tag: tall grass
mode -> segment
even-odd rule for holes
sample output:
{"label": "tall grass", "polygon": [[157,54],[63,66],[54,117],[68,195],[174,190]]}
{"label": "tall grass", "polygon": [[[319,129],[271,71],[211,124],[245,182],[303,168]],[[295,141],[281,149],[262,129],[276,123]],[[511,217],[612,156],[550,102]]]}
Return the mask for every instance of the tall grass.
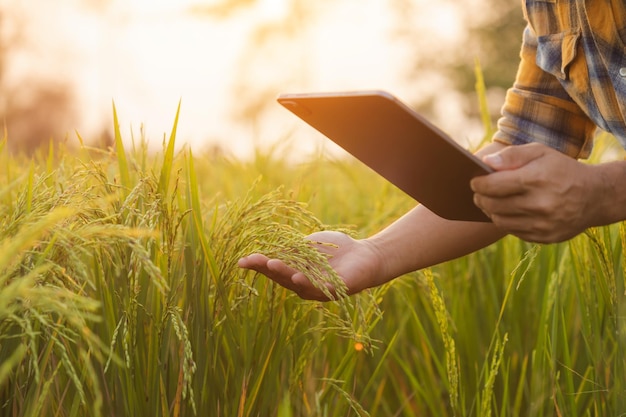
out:
{"label": "tall grass", "polygon": [[509,237],[472,255],[405,276],[378,289],[330,303],[306,302],[258,275],[236,268],[238,257],[259,250],[308,270],[315,279],[334,279],[325,258],[308,245],[303,236],[320,229],[341,227],[363,237],[385,226],[414,203],[358,163],[317,158],[302,164],[289,164],[285,155],[259,152],[252,162],[208,153],[197,155],[186,149],[176,151],[176,117],[172,131],[159,154],[148,153],[145,141],[125,142],[115,117],[115,148],[104,152],[82,146],[79,151],[47,150],[29,162],[0,150],[1,176],[5,185],[0,193],[0,414],[10,416],[493,416],[615,416],[626,413],[624,304],[625,300],[626,226],[620,224],[591,230],[563,244],[538,246]]}

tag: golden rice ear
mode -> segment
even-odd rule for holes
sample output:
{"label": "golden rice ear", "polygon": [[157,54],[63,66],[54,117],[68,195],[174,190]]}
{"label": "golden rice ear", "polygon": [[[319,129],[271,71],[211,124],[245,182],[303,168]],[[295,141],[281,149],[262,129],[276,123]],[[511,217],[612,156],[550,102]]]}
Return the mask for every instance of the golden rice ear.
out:
{"label": "golden rice ear", "polygon": [[[30,159],[0,150],[0,312],[0,407],[18,416],[95,415],[245,415],[318,416],[427,414],[432,416],[505,414],[552,415],[556,408],[563,415],[618,415],[624,408],[624,388],[626,333],[622,314],[625,304],[626,226],[621,224],[592,229],[566,243],[540,246],[509,237],[477,253],[399,278],[383,286],[329,303],[306,302],[260,276],[237,268],[238,257],[248,251],[265,250],[297,266],[313,264],[321,283],[333,279],[324,256],[305,237],[313,231],[338,228],[330,224],[354,224],[352,235],[370,236],[413,207],[413,203],[360,166],[318,155],[306,164],[296,164],[282,156],[259,153],[258,159],[245,161],[185,149],[172,155],[167,192],[160,186],[165,154],[150,151],[144,137],[141,142],[124,148],[125,163],[114,153],[48,149]],[[122,187],[122,168],[129,174]]]}

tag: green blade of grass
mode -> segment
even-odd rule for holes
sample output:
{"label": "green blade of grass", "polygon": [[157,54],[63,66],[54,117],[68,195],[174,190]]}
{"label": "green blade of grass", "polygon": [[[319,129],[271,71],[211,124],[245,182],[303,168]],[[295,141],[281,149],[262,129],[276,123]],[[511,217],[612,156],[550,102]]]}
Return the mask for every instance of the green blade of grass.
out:
{"label": "green blade of grass", "polygon": [[181,102],[179,101],[172,129],[165,153],[159,181],[159,190],[162,194],[165,200],[167,200],[169,185],[174,158],[175,145],[176,135],[180,112]]}
{"label": "green blade of grass", "polygon": [[127,159],[119,124],[115,103],[113,102],[112,106],[114,122],[114,137],[116,153],[121,184],[123,188],[122,192],[125,198],[132,188],[130,178],[130,173]]}
{"label": "green blade of grass", "polygon": [[494,133],[493,125],[487,102],[486,93],[486,87],[481,66],[480,61],[476,58],[474,70],[476,80],[475,85],[475,89],[478,95],[480,115],[483,127],[485,131],[482,142],[479,146],[488,141]]}
{"label": "green blade of grass", "polygon": [[2,387],[9,377],[13,370],[22,360],[25,356],[28,350],[27,346],[22,344],[14,351],[11,354],[8,358],[4,358],[2,363],[0,365],[0,388]]}

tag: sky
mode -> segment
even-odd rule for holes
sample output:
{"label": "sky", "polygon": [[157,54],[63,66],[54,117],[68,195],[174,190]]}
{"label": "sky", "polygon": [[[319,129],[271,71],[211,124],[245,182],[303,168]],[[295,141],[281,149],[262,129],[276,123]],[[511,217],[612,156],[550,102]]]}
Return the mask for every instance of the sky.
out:
{"label": "sky", "polygon": [[[428,79],[407,80],[406,73],[415,52],[394,39],[394,15],[388,0],[319,0],[323,6],[304,22],[285,22],[291,0],[258,0],[255,6],[238,11],[226,19],[195,12],[217,4],[217,0],[25,0],[19,2],[0,0],[0,6],[12,8],[24,25],[28,47],[12,59],[8,80],[16,81],[28,74],[50,82],[63,81],[73,89],[78,111],[71,127],[87,137],[111,126],[111,106],[114,101],[124,138],[129,138],[131,129],[137,137],[142,127],[151,145],[160,147],[164,135],[169,134],[179,102],[181,109],[178,131],[178,143],[201,149],[218,145],[239,156],[251,155],[255,147],[290,140],[303,153],[335,148],[273,101],[278,93],[374,89],[387,89],[409,103],[418,99],[424,88],[441,88]],[[453,44],[458,41],[461,29],[461,17],[453,1],[414,0],[421,12],[415,16],[415,25],[439,43]],[[456,123],[442,128],[452,133],[464,122],[462,110],[454,105],[455,94],[442,88],[441,97],[447,116]],[[253,42],[263,28],[287,27],[289,23],[292,31],[291,36],[271,38],[260,47]],[[236,115],[260,99],[267,106],[258,118],[243,120]],[[466,126],[458,132],[468,132]]]}

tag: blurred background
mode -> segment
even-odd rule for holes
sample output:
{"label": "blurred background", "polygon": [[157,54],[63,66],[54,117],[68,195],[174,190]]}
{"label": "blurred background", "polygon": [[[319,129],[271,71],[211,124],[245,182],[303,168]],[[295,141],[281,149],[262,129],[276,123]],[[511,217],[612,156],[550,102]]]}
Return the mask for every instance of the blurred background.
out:
{"label": "blurred background", "polygon": [[370,89],[386,89],[426,115],[463,144],[482,138],[475,87],[474,62],[478,58],[483,68],[492,115],[495,120],[508,86],[512,83],[517,65],[523,21],[519,2],[504,0],[92,0],[0,0],[0,119],[11,150],[28,153],[51,140],[77,145],[77,133],[93,146],[107,147],[112,141],[112,102],[116,107],[124,139],[145,135],[151,145],[159,150],[164,136],[170,132],[179,101],[181,105],[177,142],[201,150],[214,150],[242,157],[250,156],[256,149],[285,143],[296,156],[333,148],[329,143],[275,103],[278,93]]}

